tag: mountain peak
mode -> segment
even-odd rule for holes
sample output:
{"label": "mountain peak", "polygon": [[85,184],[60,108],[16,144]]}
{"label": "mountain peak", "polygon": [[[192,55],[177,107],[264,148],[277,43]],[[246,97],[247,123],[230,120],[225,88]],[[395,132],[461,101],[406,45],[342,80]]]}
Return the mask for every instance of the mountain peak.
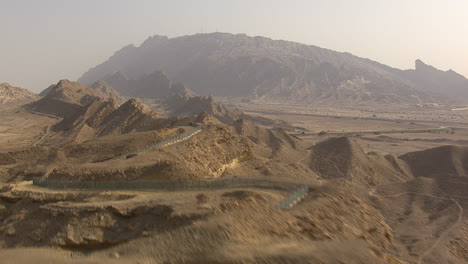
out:
{"label": "mountain peak", "polygon": [[405,77],[417,85],[420,90],[425,90],[433,93],[437,95],[448,96],[453,98],[458,102],[462,103],[468,100],[468,80],[463,75],[459,74],[452,70],[444,71],[436,68],[423,62],[423,61],[419,59],[415,61],[415,70],[409,70],[405,72]]}
{"label": "mountain peak", "polygon": [[418,67],[425,66],[426,65],[422,60],[418,59],[415,61],[415,66],[416,70]]}
{"label": "mountain peak", "polygon": [[72,81],[71,83],[71,81],[67,79],[62,79],[64,80],[60,80],[57,84],[56,86],[57,88],[60,87],[72,86],[72,87],[74,86]]}
{"label": "mountain peak", "polygon": [[432,66],[423,62],[422,60],[418,59],[415,62],[415,70],[418,71],[439,71],[439,70]]}
{"label": "mountain peak", "polygon": [[166,36],[154,35],[155,36],[151,36],[147,39],[141,44],[141,47],[150,47],[154,45],[159,45],[157,44],[163,43],[169,40],[170,39]]}

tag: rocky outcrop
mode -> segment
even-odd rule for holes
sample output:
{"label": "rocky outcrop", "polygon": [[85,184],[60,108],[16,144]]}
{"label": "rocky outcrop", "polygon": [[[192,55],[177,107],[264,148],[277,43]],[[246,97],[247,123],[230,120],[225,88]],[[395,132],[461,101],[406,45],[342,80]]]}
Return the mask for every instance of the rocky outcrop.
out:
{"label": "rocky outcrop", "polygon": [[431,92],[454,98],[468,100],[468,79],[452,70],[444,71],[439,70],[432,66],[427,64],[420,60],[416,60],[415,65],[415,70],[408,70],[401,72],[401,75],[415,83],[418,88],[422,90]]}
{"label": "rocky outcrop", "polygon": [[5,104],[11,105],[15,104],[17,105],[22,104],[29,103],[38,99],[39,99],[39,96],[25,89],[17,87],[11,86],[10,84],[6,83],[1,83],[0,86],[0,105],[7,105]]}
{"label": "rocky outcrop", "polygon": [[[171,115],[178,116],[187,116],[196,115],[200,113],[206,112],[208,114],[213,116],[223,123],[230,124],[239,119],[243,116],[242,112],[236,108],[229,108],[219,102],[215,100],[210,96],[206,97],[200,96],[192,96],[176,94],[167,99],[164,103],[165,108],[169,111]],[[187,94],[184,90],[182,94]]]}
{"label": "rocky outcrop", "polygon": [[59,137],[67,142],[81,142],[97,136],[102,136],[114,134],[123,134],[138,131],[147,131],[165,127],[173,121],[169,120],[160,120],[156,113],[144,107],[139,101],[132,99],[121,105],[117,102],[121,98],[115,90],[106,83],[101,81],[94,84],[92,89],[79,83],[66,80],[62,80],[49,91],[46,96],[35,102],[26,106],[29,109],[39,112],[62,117],[62,121],[56,124],[53,128],[55,135]]}

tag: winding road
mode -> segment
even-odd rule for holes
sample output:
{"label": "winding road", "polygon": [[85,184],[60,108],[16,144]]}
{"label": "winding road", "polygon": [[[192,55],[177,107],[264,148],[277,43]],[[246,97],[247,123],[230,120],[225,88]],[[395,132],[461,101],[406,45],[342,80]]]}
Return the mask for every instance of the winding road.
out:
{"label": "winding road", "polygon": [[189,131],[187,135],[183,137],[179,138],[177,138],[181,135],[173,137],[162,141],[145,147],[139,150],[124,154],[118,156],[113,159],[125,159],[130,155],[141,153],[144,153],[152,150],[156,148],[158,148],[170,146],[189,139],[202,131],[201,127],[197,126],[198,127],[194,127],[192,131]]}
{"label": "winding road", "polygon": [[56,116],[48,114],[37,112],[30,110],[26,110],[29,112],[33,114],[35,114],[50,117],[57,119],[56,121],[48,125],[48,126],[46,129],[46,133],[37,141],[32,144],[32,146],[39,146],[43,144],[52,134],[52,130],[53,126],[54,126],[64,120],[63,119],[63,118]]}

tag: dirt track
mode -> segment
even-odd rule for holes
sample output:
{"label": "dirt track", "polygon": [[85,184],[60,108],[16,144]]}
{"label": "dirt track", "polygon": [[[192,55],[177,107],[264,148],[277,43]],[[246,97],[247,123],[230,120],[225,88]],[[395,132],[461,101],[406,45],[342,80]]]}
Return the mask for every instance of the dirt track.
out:
{"label": "dirt track", "polygon": [[52,123],[47,126],[45,134],[37,141],[32,144],[32,146],[40,145],[44,143],[51,135],[52,133],[52,129],[54,126],[64,120],[63,119],[63,118],[56,116],[50,115],[29,110],[27,111],[33,114],[54,118],[58,119],[56,121]]}
{"label": "dirt track", "polygon": [[[378,187],[369,191],[369,195],[376,198],[391,198],[398,197],[410,194],[411,195],[418,195],[430,197],[435,199],[452,201],[457,207],[459,211],[458,214],[457,221],[450,226],[445,229],[445,230],[437,239],[433,241],[432,245],[424,251],[420,255],[417,259],[417,264],[423,264],[424,259],[430,254],[434,251],[443,239],[445,239],[456,227],[460,227],[463,223],[463,217],[464,211],[462,206],[455,199],[451,198],[444,198],[429,194],[413,192],[404,192],[391,195],[376,195],[375,193]],[[463,197],[468,199],[468,196]]]}

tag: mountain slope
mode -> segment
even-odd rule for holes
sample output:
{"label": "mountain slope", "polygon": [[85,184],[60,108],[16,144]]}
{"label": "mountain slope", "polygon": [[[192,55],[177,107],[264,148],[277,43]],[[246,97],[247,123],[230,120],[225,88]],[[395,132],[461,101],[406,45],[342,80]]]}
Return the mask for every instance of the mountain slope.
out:
{"label": "mountain slope", "polygon": [[408,153],[400,157],[400,159],[405,160],[410,165],[411,169],[416,177],[434,177],[441,176],[446,177],[450,176],[461,177],[468,177],[468,148],[461,146],[444,146],[426,150]]}
{"label": "mountain slope", "polygon": [[35,111],[67,118],[72,115],[82,107],[102,98],[95,90],[79,83],[66,80],[60,80],[55,86],[47,88],[48,91],[44,97],[37,101],[27,105],[27,108]]}
{"label": "mountain slope", "polygon": [[5,104],[15,104],[28,103],[32,101],[37,100],[39,97],[35,94],[25,89],[17,87],[11,86],[10,84],[6,83],[1,83],[0,86],[0,105]]}
{"label": "mountain slope", "polygon": [[194,92],[187,88],[182,83],[174,83],[162,72],[156,71],[151,74],[134,79],[128,79],[122,72],[118,71],[113,74],[106,77],[104,81],[98,81],[92,87],[97,86],[102,88],[104,94],[117,100],[118,96],[106,91],[109,90],[114,91],[119,90],[122,94],[139,98],[145,98],[150,103],[156,103],[154,109],[158,112],[166,113],[167,116],[189,116],[198,115],[204,112],[215,117],[220,121],[226,124],[231,124],[235,121],[241,118],[249,118],[249,116],[244,115],[239,109],[228,107],[217,101],[211,96],[199,96]]}
{"label": "mountain slope", "polygon": [[417,90],[415,84],[391,68],[347,53],[341,53],[317,47],[292,42],[272,40],[264,37],[253,37],[220,33],[213,33],[171,38],[155,36],[145,41],[140,47],[128,46],[117,52],[107,61],[90,70],[78,80],[88,85],[120,70],[121,79],[133,79],[156,70],[163,70],[171,80],[184,83],[187,87],[201,95],[207,95],[239,97],[249,97],[261,100],[295,102],[313,102],[325,104],[334,104],[338,102],[344,102],[352,104],[366,104],[371,102],[386,103],[416,103],[431,102],[436,99],[426,92]]}
{"label": "mountain slope", "polygon": [[132,132],[147,131],[164,128],[177,121],[177,119],[160,119],[156,113],[144,107],[141,103],[134,99],[129,100],[121,105],[117,101],[120,97],[114,89],[104,82],[96,82],[93,89],[79,83],[66,80],[62,80],[49,89],[48,93],[44,97],[37,101],[26,106],[26,108],[39,112],[50,114],[62,117],[63,119],[53,127],[53,134],[52,139],[62,143],[73,142],[80,142],[97,137],[109,135],[127,134]]}
{"label": "mountain slope", "polygon": [[412,175],[406,170],[402,169],[398,160],[391,156],[384,157],[377,155],[365,153],[361,146],[353,138],[342,137],[337,138],[331,138],[321,142],[311,148],[311,154],[309,164],[310,168],[317,172],[323,179],[347,179],[353,182],[358,182],[361,184],[368,184],[373,185],[391,182],[398,182],[412,178]]}
{"label": "mountain slope", "polygon": [[437,69],[432,66],[426,64],[420,60],[416,60],[415,65],[415,70],[406,70],[401,73],[404,77],[414,82],[420,89],[453,97],[460,97],[468,99],[468,79],[461,75],[451,70],[447,71],[442,71]]}
{"label": "mountain slope", "polygon": [[170,93],[173,85],[171,81],[163,72],[159,71],[154,71],[150,74],[145,74],[137,78],[131,79],[127,78],[120,70],[110,75],[105,76],[103,80],[118,91],[123,95],[127,96],[145,98],[162,98],[167,97]]}
{"label": "mountain slope", "polygon": [[99,81],[90,86],[93,88],[97,95],[98,95],[105,98],[110,98],[116,101],[120,101],[122,99],[121,98],[118,92],[112,87],[104,81]]}
{"label": "mountain slope", "polygon": [[170,114],[176,116],[185,116],[196,115],[205,112],[215,117],[220,121],[227,124],[230,124],[239,119],[243,116],[243,113],[239,110],[235,108],[229,108],[225,106],[221,103],[215,100],[210,96],[206,97],[198,96],[193,96],[189,97],[183,96],[177,94],[168,98],[164,103],[166,109],[169,110]]}

